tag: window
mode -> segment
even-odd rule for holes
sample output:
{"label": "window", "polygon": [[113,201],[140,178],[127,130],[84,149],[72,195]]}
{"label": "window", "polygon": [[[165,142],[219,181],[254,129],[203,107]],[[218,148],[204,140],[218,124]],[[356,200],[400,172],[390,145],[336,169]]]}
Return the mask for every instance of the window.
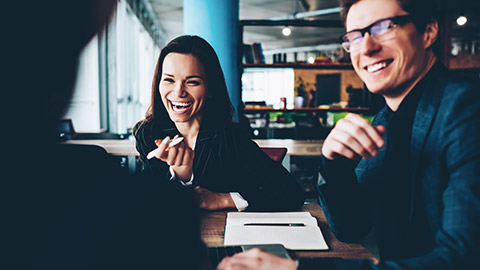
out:
{"label": "window", "polygon": [[75,90],[69,109],[64,118],[73,120],[75,131],[86,132],[100,132],[105,128],[100,125],[100,103],[99,72],[98,49],[98,37],[94,37],[88,45],[83,50],[79,60],[79,64],[75,86],[74,85]]}
{"label": "window", "polygon": [[288,109],[294,107],[294,70],[291,68],[277,68],[273,69],[253,68],[246,68],[242,76],[242,99],[244,102],[257,101],[265,101],[267,105],[273,106],[275,108],[280,108],[281,98],[285,97]]}
{"label": "window", "polygon": [[84,50],[81,56],[74,96],[70,107],[64,118],[71,118],[77,132],[99,132],[106,131],[116,133],[127,133],[135,123],[143,118],[150,102],[151,86],[156,61],[160,50],[144,27],[132,11],[126,1],[118,1],[117,9],[110,24],[104,33],[101,33],[90,42]]}

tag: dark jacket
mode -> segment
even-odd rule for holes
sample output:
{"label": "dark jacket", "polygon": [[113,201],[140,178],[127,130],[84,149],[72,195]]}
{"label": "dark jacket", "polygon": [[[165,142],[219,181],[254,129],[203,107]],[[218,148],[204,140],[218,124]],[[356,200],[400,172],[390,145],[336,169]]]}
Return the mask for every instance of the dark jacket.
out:
{"label": "dark jacket", "polygon": [[[29,166],[17,171],[9,177],[7,195],[1,197],[7,201],[3,214],[6,236],[1,239],[9,251],[3,255],[15,263],[2,269],[166,269],[173,265],[178,269],[201,269],[202,261],[206,255],[206,249],[200,237],[200,224],[198,206],[191,191],[179,188],[178,186],[129,175],[100,147],[73,145],[50,145],[44,149],[32,145],[32,149],[41,151],[42,156]],[[179,251],[187,252],[189,260],[185,260],[185,254]]]}
{"label": "dark jacket", "polygon": [[[231,123],[221,126],[207,123],[202,125],[197,138],[194,151],[193,172],[194,176],[193,185],[203,187],[215,192],[239,192],[242,197],[248,201],[249,205],[248,210],[255,211],[282,211],[299,209],[303,205],[304,195],[300,187],[292,175],[279,163],[269,158],[257,145],[244,134],[238,124]],[[147,122],[142,125],[137,124],[134,132],[137,142],[136,146],[143,164],[145,173],[160,178],[164,181],[168,181],[171,177],[168,164],[156,158],[148,160],[145,156],[157,146],[153,143],[155,139],[162,139],[168,136],[172,137],[179,133],[175,127],[163,128],[153,122]]]}
{"label": "dark jacket", "polygon": [[[397,196],[394,192],[402,192],[382,185],[388,178],[388,172],[383,172],[384,166],[385,148],[376,156],[367,160],[360,160],[355,170],[348,170],[348,162],[341,160],[336,162],[344,162],[343,170],[336,173],[332,172],[324,176],[326,184],[319,186],[321,203],[331,227],[339,239],[349,241],[358,240],[372,230],[402,234],[400,241],[383,242],[379,249],[381,264],[377,267],[365,261],[334,261],[337,269],[479,269],[480,245],[480,90],[478,82],[472,83],[453,77],[441,64],[436,64],[424,79],[425,86],[417,107],[412,129],[409,155],[410,179],[404,179],[410,187],[400,197],[408,198],[401,209],[381,212],[385,197]],[[373,125],[386,125],[386,107],[377,114]],[[395,224],[382,223],[382,228],[376,227],[381,219],[400,220],[401,227]],[[316,264],[304,260],[305,270],[308,263],[316,266],[310,269],[320,269],[322,261],[318,259]],[[390,254],[386,259],[382,254]],[[397,218],[405,213],[404,218]]]}

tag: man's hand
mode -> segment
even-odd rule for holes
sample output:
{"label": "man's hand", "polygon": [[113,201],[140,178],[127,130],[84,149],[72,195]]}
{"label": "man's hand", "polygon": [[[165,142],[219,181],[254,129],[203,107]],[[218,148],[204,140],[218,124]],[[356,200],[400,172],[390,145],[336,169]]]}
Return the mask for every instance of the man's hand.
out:
{"label": "man's hand", "polygon": [[197,194],[199,198],[201,208],[209,210],[218,210],[228,208],[236,208],[235,204],[230,194],[228,193],[216,193],[204,188],[198,186],[194,189]]}
{"label": "man's hand", "polygon": [[254,248],[242,253],[238,253],[231,257],[224,258],[218,266],[216,270],[234,270],[239,269],[246,270],[250,269],[261,270],[269,270],[273,269],[278,270],[296,270],[296,263],[295,261],[277,256],[257,248]]}
{"label": "man's hand", "polygon": [[323,156],[331,160],[335,159],[341,156],[351,159],[356,159],[363,158],[367,159],[378,154],[380,148],[384,146],[385,142],[381,136],[385,131],[385,127],[381,126],[372,126],[367,120],[356,114],[350,113],[343,119],[339,120],[334,128],[327,137],[323,143],[322,152]]}

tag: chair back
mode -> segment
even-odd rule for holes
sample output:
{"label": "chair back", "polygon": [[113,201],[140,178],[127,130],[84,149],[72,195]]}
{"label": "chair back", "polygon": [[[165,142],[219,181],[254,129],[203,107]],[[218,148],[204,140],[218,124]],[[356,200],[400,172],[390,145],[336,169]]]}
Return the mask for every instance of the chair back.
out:
{"label": "chair back", "polygon": [[275,161],[276,161],[281,163],[286,155],[287,151],[287,148],[283,147],[260,147],[269,157]]}

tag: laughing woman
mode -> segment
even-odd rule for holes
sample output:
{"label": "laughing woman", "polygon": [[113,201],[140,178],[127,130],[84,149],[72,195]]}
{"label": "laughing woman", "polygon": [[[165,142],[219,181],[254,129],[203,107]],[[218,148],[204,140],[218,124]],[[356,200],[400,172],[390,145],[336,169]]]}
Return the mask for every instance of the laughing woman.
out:
{"label": "laughing woman", "polygon": [[302,206],[304,199],[303,192],[291,174],[278,162],[272,160],[246,135],[238,125],[232,122],[233,108],[229,98],[224,77],[215,51],[205,40],[197,36],[180,36],[167,44],[162,50],[158,59],[153,81],[151,104],[144,119],[135,125],[134,132],[136,140],[136,146],[143,164],[143,172],[165,181],[176,181],[185,186],[192,186],[199,196],[201,207],[210,210],[233,208],[240,210],[273,211],[295,210]]}

